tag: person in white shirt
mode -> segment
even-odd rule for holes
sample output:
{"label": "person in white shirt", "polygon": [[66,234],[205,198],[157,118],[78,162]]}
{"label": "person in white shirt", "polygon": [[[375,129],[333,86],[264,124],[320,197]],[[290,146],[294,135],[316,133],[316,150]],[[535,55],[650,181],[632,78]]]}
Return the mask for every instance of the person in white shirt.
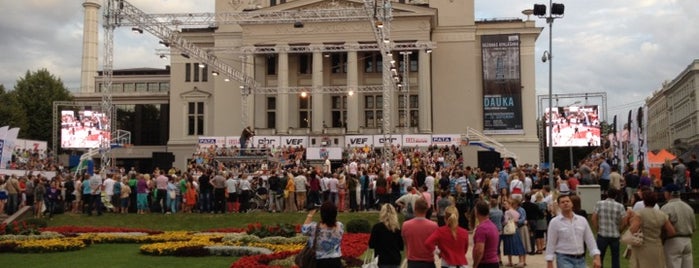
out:
{"label": "person in white shirt", "polygon": [[533,181],[531,177],[527,175],[525,175],[524,180],[524,193],[525,195],[531,193],[532,185],[533,185]]}
{"label": "person in white shirt", "polygon": [[358,165],[356,161],[356,159],[352,159],[352,160],[349,165],[348,169],[350,174],[355,176],[358,175]]}
{"label": "person in white shirt", "polygon": [[323,165],[323,172],[326,173],[332,173],[331,162],[327,156],[326,155]]}
{"label": "person in white shirt", "polygon": [[106,208],[113,207],[114,204],[111,204],[112,200],[115,181],[112,177],[113,176],[107,176],[107,179],[104,180],[102,184],[104,186],[104,190],[107,197],[106,200],[108,200],[110,204],[104,204]]}
{"label": "person in white shirt", "polygon": [[238,182],[237,175],[232,175],[230,174],[225,182],[226,188],[227,194],[228,192],[227,205],[227,211],[230,212],[238,212],[237,208],[238,198],[237,190],[238,186]]}
{"label": "person in white shirt", "polygon": [[400,184],[401,190],[401,195],[407,193],[408,189],[408,187],[413,186],[413,179],[407,174],[403,176],[400,182],[401,182],[401,186]]}
{"label": "person in white shirt", "polygon": [[425,186],[427,187],[427,191],[433,199],[435,198],[434,189],[435,183],[435,179],[434,175],[435,175],[434,171],[430,171],[426,177],[425,180]]}
{"label": "person in white shirt", "polygon": [[573,212],[573,205],[569,195],[560,195],[557,201],[561,214],[552,219],[549,224],[547,233],[548,235],[545,257],[548,268],[553,268],[554,258],[556,262],[556,267],[586,268],[584,244],[586,244],[593,259],[592,263],[594,268],[601,268],[601,263],[600,252],[589,224],[584,217],[577,215]]}
{"label": "person in white shirt", "polygon": [[339,190],[338,187],[339,182],[337,174],[334,174],[329,177],[328,177],[326,182],[327,184],[326,189],[328,193],[327,201],[329,201],[337,205],[338,193]]}

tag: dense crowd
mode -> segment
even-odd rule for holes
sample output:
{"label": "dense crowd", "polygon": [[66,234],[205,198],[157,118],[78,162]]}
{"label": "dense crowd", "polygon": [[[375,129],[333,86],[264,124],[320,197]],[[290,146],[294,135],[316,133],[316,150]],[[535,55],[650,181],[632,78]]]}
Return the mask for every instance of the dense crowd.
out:
{"label": "dense crowd", "polygon": [[[584,252],[594,257],[593,265],[598,268],[610,247],[613,268],[619,266],[621,230],[644,234],[644,244],[630,246],[632,267],[642,267],[651,259],[660,266],[679,267],[669,263],[691,261],[691,237],[695,229],[694,214],[690,207],[677,198],[683,191],[692,191],[693,173],[675,165],[672,178],[653,178],[627,167],[623,174],[602,154],[583,160],[575,170],[555,170],[551,181],[547,170],[528,164],[517,165],[507,159],[492,172],[464,165],[462,153],[456,146],[426,148],[391,147],[392,161],[382,161],[380,148],[346,148],[342,162],[332,162],[327,158],[312,166],[304,159],[303,148],[281,148],[264,151],[268,158],[258,163],[227,163],[216,159],[241,153],[214,148],[196,152],[186,168],[156,169],[151,172],[117,170],[103,174],[72,176],[66,173],[49,179],[37,173],[24,176],[0,176],[0,208],[11,214],[22,206],[35,206],[37,217],[62,211],[92,215],[106,213],[243,213],[252,211],[285,212],[305,211],[310,214],[301,231],[313,238],[321,230],[325,248],[318,249],[320,262],[333,268],[337,263],[342,224],[334,221],[337,213],[372,210],[379,211],[380,222],[372,229],[370,244],[379,258],[379,264],[393,266],[401,263],[400,253],[404,248],[409,267],[434,267],[433,251],[437,250],[444,267],[462,267],[467,265],[465,256],[470,235],[474,236],[473,254],[474,267],[525,266],[527,255],[543,254],[549,263],[557,262],[559,267],[585,267]],[[580,197],[575,194],[578,186],[598,183],[603,195],[590,215],[580,207]],[[318,207],[322,215],[319,225],[311,220]],[[668,201],[661,209],[657,204],[659,199]],[[402,214],[403,225],[398,224],[398,214]]]}
{"label": "dense crowd", "polygon": [[35,149],[16,149],[13,153],[11,159],[6,163],[7,169],[17,170],[40,171],[59,171],[63,169],[62,165],[57,162],[51,151]]}

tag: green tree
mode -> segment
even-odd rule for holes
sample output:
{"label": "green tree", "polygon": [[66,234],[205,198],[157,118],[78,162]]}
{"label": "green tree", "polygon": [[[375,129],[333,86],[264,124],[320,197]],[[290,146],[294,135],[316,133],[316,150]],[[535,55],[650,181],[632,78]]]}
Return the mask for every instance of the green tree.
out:
{"label": "green tree", "polygon": [[17,101],[15,95],[8,92],[6,92],[4,85],[0,84],[0,126],[18,127],[22,130],[26,129],[28,125],[26,113],[22,109],[22,108]]}
{"label": "green tree", "polygon": [[54,76],[45,69],[41,69],[35,72],[27,71],[24,77],[19,79],[16,84],[14,89],[11,93],[15,95],[16,99],[22,110],[27,115],[27,127],[20,131],[20,137],[24,138],[47,141],[52,147],[53,101],[68,101],[72,100],[72,95],[65,87],[62,81]]}

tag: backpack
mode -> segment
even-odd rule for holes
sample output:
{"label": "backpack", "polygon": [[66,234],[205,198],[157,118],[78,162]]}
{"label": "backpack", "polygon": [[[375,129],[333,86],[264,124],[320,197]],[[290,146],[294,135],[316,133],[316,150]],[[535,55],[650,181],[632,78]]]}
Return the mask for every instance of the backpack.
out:
{"label": "backpack", "polygon": [[414,213],[413,209],[412,202],[408,202],[406,206],[406,218],[412,218],[414,217]]}

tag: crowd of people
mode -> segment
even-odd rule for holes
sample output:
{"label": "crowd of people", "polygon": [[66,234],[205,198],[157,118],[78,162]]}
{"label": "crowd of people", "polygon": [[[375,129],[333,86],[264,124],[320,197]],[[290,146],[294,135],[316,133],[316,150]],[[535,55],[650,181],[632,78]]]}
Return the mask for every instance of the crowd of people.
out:
{"label": "crowd of people", "polygon": [[[556,261],[559,267],[585,267],[585,252],[592,256],[594,267],[600,267],[604,258],[612,258],[612,267],[619,267],[619,258],[623,255],[631,259],[632,267],[647,267],[651,260],[661,267],[691,267],[691,238],[696,228],[693,210],[677,197],[689,187],[692,191],[691,177],[675,177],[657,187],[652,178],[627,167],[623,174],[602,154],[583,160],[575,170],[555,170],[551,181],[547,170],[529,164],[517,165],[507,159],[492,172],[464,165],[462,152],[455,146],[425,148],[392,148],[392,163],[381,161],[380,150],[368,147],[346,149],[341,164],[326,159],[313,166],[304,160],[302,148],[281,148],[269,151],[271,158],[280,161],[268,161],[261,165],[241,164],[228,165],[216,160],[220,156],[236,155],[216,149],[197,152],[184,170],[174,167],[168,170],[155,169],[151,172],[118,170],[74,177],[61,172],[53,179],[38,174],[0,176],[0,211],[13,212],[22,206],[37,206],[37,217],[60,211],[100,215],[107,211],[115,213],[245,213],[253,210],[275,212],[309,212],[301,230],[312,242],[318,236],[317,256],[322,267],[338,267],[343,224],[336,221],[337,213],[378,210],[379,222],[372,228],[369,245],[377,256],[381,267],[395,267],[401,263],[401,252],[404,248],[408,267],[434,267],[435,249],[443,267],[463,267],[468,265],[465,253],[472,246],[472,267],[527,266],[527,255],[543,254],[551,268]],[[581,207],[581,198],[575,194],[578,185],[599,184],[603,194],[589,217]],[[630,254],[621,254],[622,229],[644,234],[644,244],[629,246]],[[321,216],[319,223],[311,221],[319,208]],[[662,207],[658,206],[658,199],[668,201]],[[469,236],[473,236],[473,245],[469,245]]]}

